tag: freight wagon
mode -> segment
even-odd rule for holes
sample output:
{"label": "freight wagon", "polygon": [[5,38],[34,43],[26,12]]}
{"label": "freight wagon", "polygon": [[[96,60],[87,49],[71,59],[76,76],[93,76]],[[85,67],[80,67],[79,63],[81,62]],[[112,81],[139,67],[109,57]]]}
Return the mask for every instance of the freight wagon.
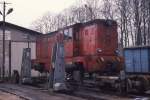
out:
{"label": "freight wagon", "polygon": [[139,46],[137,47],[132,47],[124,48],[124,52],[125,64],[125,71],[128,78],[127,80],[128,86],[129,89],[130,87],[130,90],[134,88],[135,88],[142,92],[143,91],[148,90],[150,87],[150,46]]}

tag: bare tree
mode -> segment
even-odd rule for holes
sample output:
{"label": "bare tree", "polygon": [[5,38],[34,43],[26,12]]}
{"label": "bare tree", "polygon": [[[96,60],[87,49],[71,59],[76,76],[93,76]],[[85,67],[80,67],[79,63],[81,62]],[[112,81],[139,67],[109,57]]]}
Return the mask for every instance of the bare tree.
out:
{"label": "bare tree", "polygon": [[37,19],[36,21],[32,22],[31,27],[32,29],[38,32],[39,32],[43,33],[44,31],[44,29],[43,24],[41,19]]}
{"label": "bare tree", "polygon": [[36,21],[32,23],[33,29],[37,30],[37,31],[45,33],[49,33],[50,31],[54,31],[60,28],[77,23],[81,23],[95,19],[100,19],[102,18],[107,19],[111,19],[116,20],[118,24],[119,42],[121,43],[122,47],[132,46],[139,45],[149,45],[150,43],[150,0],[77,0],[76,4],[75,4],[61,12],[62,13],[56,14],[48,13],[44,15],[41,19],[37,19]]}
{"label": "bare tree", "polygon": [[102,13],[105,19],[114,19],[113,16],[114,18],[114,14],[113,9],[114,9],[113,5],[113,1],[107,0],[103,0],[103,4]]}

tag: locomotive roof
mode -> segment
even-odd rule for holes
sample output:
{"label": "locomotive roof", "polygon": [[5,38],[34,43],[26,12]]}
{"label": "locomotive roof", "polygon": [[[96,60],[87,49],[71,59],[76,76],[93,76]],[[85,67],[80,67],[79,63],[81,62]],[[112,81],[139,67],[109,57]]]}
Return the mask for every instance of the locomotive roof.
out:
{"label": "locomotive roof", "polygon": [[113,24],[117,24],[117,22],[113,20],[105,19],[94,19],[96,20],[87,21],[89,22],[82,23],[85,27],[87,25],[96,24],[94,23],[98,24],[102,23],[106,25],[108,23],[106,22],[111,22]]}
{"label": "locomotive roof", "polygon": [[43,35],[48,36],[55,35],[57,33],[62,30],[76,26],[80,25],[82,23],[77,23],[75,24],[61,28],[56,31],[54,31]]}
{"label": "locomotive roof", "polygon": [[96,20],[87,21],[89,22],[80,23],[76,23],[72,25],[61,28],[56,31],[51,32],[43,35],[45,36],[49,36],[54,35],[60,31],[68,28],[81,25],[86,26],[91,25],[96,23],[97,24],[104,23],[102,24],[108,25],[108,22],[112,22],[111,23],[116,25],[117,24],[116,21],[112,20],[100,19],[94,19]]}
{"label": "locomotive roof", "polygon": [[56,34],[58,31],[59,30],[55,31],[42,35],[45,36],[50,36]]}

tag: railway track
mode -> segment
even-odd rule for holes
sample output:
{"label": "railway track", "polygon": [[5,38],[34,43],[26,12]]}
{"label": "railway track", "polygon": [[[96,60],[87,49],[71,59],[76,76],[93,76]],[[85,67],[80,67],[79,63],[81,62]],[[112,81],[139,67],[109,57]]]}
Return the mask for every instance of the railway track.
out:
{"label": "railway track", "polygon": [[133,100],[138,98],[138,100],[150,100],[150,93],[138,94],[140,93],[134,93],[122,94],[117,91],[118,90],[115,90],[111,89],[113,90],[108,89],[110,90],[106,89],[106,90],[98,88],[95,84],[91,83],[87,83],[85,84],[84,82],[84,85],[74,84],[74,86],[80,85],[78,86],[78,90],[76,86],[75,90],[76,89],[73,94],[69,94],[71,95],[85,98],[91,100],[121,100],[119,99],[124,100]]}
{"label": "railway track", "polygon": [[99,97],[103,100],[114,100],[118,99],[121,100],[119,99],[124,100],[131,100],[139,98],[138,100],[141,99],[139,100],[144,100],[142,99],[146,100],[150,100],[150,93],[144,93],[142,94],[138,93],[134,93],[122,94],[116,91],[112,90],[105,90],[99,89],[95,87],[92,88],[92,87],[83,86],[78,88],[80,89],[78,90],[81,94],[81,90],[83,95],[84,92],[85,95],[90,96],[95,98],[95,97],[99,98]]}
{"label": "railway track", "polygon": [[62,92],[69,95],[83,98],[89,100],[118,100],[116,99],[121,100],[119,99],[124,100],[132,100],[137,98],[141,98],[139,99],[141,100],[144,98],[148,98],[143,100],[149,100],[150,98],[150,94],[141,94],[135,93],[123,94],[123,95],[116,91],[110,90],[104,90],[97,88],[97,86],[95,84],[91,83],[82,85],[76,84],[74,84],[74,85],[78,86],[74,88],[74,92]]}
{"label": "railway track", "polygon": [[0,84],[0,91],[2,91],[10,94],[15,95],[23,99],[24,100],[49,100],[51,97],[51,100],[85,100],[83,99],[78,97],[66,95],[67,94],[58,94],[44,88],[39,88],[31,86],[26,85],[22,85],[8,84]]}
{"label": "railway track", "polygon": [[[119,99],[124,100],[133,100],[137,98],[140,98],[137,100],[143,100],[141,99],[148,100],[149,100],[150,96],[149,94],[132,94],[120,95],[119,93],[111,91],[104,91],[96,88],[96,87],[79,86],[79,87],[75,92],[71,93],[67,93],[68,96],[69,95],[75,97],[84,98],[82,99],[91,100],[121,100]],[[52,93],[48,90],[44,88],[39,88],[31,86],[21,85],[17,86],[19,85],[13,85],[9,86],[1,86],[0,89],[2,91],[10,94],[15,95],[22,99],[23,100],[46,100],[44,99],[39,99],[38,96],[32,93],[34,91],[39,91],[45,94],[57,96],[62,96],[66,95],[66,93],[65,94],[59,93]],[[27,95],[27,94],[29,91],[30,89],[31,95]],[[38,97],[33,99],[32,97],[34,97],[36,96]],[[44,96],[42,93],[41,96],[43,95]],[[147,99],[144,99],[145,98]]]}
{"label": "railway track", "polygon": [[[121,100],[119,99],[124,100],[132,100],[138,98],[141,100],[143,99],[145,100],[149,100],[150,98],[150,93],[146,93],[142,94],[137,93],[121,94],[119,92],[111,90],[104,90],[97,88],[93,83],[91,84],[81,85],[81,87],[78,83],[79,86],[78,89],[77,89],[72,93],[68,92],[70,93],[67,92],[68,95],[80,97],[88,100],[117,100],[115,99]],[[45,88],[39,87],[41,88],[37,87],[39,88],[34,88],[39,90],[42,91],[47,91],[47,89]],[[35,87],[30,87],[33,88]],[[66,95],[66,92],[65,93]]]}

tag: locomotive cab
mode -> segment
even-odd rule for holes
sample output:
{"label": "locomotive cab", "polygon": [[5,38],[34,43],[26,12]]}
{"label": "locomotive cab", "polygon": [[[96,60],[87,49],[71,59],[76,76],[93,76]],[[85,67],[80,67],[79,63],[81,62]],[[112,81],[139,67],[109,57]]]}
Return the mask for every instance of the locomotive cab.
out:
{"label": "locomotive cab", "polygon": [[92,78],[97,80],[98,85],[104,87],[105,83],[109,84],[113,87],[117,86],[115,82],[118,82],[119,78],[120,71],[123,69],[123,61],[122,57],[118,56],[117,52],[116,52],[118,48],[118,41],[117,28],[117,24],[115,21],[109,20],[103,20],[97,19],[99,20],[96,20],[80,24],[80,26],[77,31],[76,27],[76,31],[73,31],[72,36],[73,36],[71,39],[65,40],[64,44],[66,48],[65,49],[66,55],[65,59],[68,71],[67,69],[67,74],[69,78],[74,80],[74,79],[81,82],[86,81],[86,79],[90,79]]}
{"label": "locomotive cab", "polygon": [[76,49],[73,50],[78,50],[78,55],[73,57],[73,60],[74,62],[82,64],[85,71],[85,72],[92,73],[98,72],[99,73],[104,74],[102,73],[118,74],[119,72],[122,68],[123,59],[117,55],[116,50],[117,52],[118,44],[117,25],[118,24],[114,21],[110,20],[103,20],[97,19],[99,20],[96,20],[85,23],[82,24],[82,27],[80,27],[80,31],[76,34],[75,34],[77,38],[73,41],[76,45]]}

